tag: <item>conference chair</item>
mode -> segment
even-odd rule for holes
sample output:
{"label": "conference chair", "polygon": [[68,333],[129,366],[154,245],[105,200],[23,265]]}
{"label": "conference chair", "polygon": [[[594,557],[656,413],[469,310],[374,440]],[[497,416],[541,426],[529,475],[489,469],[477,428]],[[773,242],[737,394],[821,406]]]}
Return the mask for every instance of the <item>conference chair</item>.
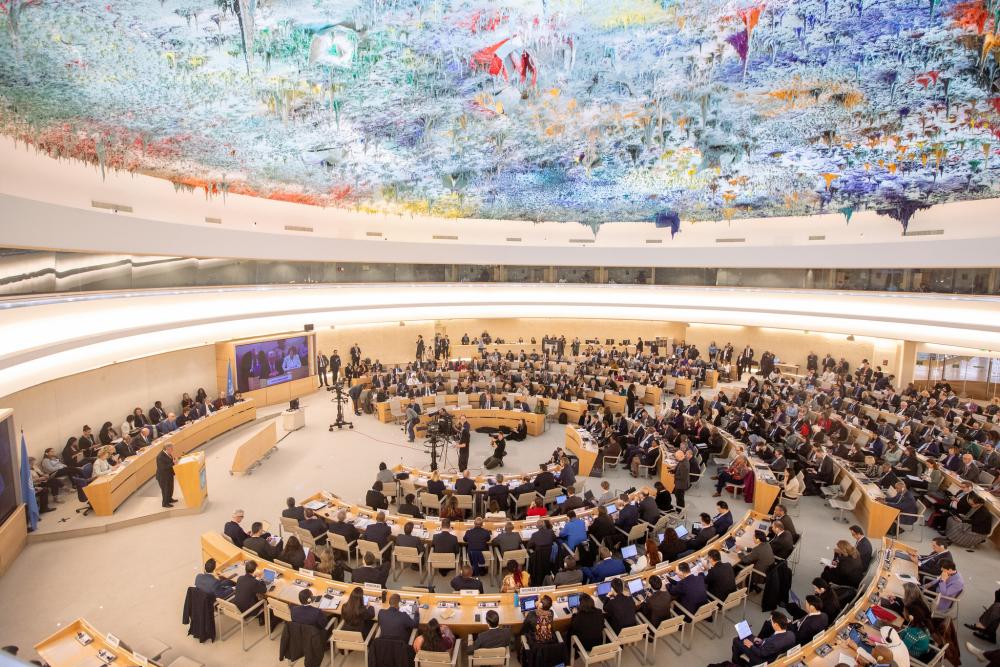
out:
{"label": "conference chair", "polygon": [[205,667],[204,663],[201,663],[184,656],[178,656],[165,667]]}
{"label": "conference chair", "polygon": [[298,529],[298,523],[296,519],[289,517],[280,517],[279,522],[279,536],[284,538],[287,530],[287,534],[295,534],[295,530]]}
{"label": "conference chair", "polygon": [[417,652],[414,662],[415,667],[429,666],[438,667],[445,665],[450,665],[454,667],[457,665],[461,649],[461,641],[456,641],[451,651],[426,651],[422,650]]}
{"label": "conference chair", "polygon": [[269,639],[273,640],[275,637],[272,633],[273,629],[272,625],[273,619],[279,619],[287,624],[292,622],[290,605],[286,602],[272,598],[266,598],[265,621],[266,631]]}
{"label": "conference chair", "polygon": [[538,494],[524,493],[516,496],[510,493],[510,498],[514,504],[514,513],[523,517],[526,517],[527,509],[532,505]]}
{"label": "conference chair", "polygon": [[370,643],[377,630],[377,624],[373,624],[367,635],[363,635],[360,631],[351,631],[342,629],[345,621],[341,620],[330,635],[331,667],[335,662],[338,650],[345,656],[343,662],[347,661],[348,655],[353,652],[361,653],[363,657],[362,665],[368,665],[368,652]]}
{"label": "conference chair", "polygon": [[932,641],[931,648],[932,654],[930,658],[927,662],[923,662],[911,656],[910,661],[911,666],[916,667],[936,667],[942,664],[947,650],[950,644],[946,642],[943,646],[939,647],[933,644]]}
{"label": "conference chair", "polygon": [[277,565],[293,570],[298,569],[288,563],[277,558],[275,558],[273,562]]}
{"label": "conference chair", "polygon": [[467,639],[468,650],[470,651],[467,659],[468,667],[508,667],[510,663],[510,647],[494,648],[483,648],[473,651],[471,650],[475,639],[470,635]]}
{"label": "conference chair", "polygon": [[457,570],[459,561],[457,553],[438,553],[430,552],[427,556],[427,569],[426,580],[429,585],[433,585],[435,576],[439,570],[448,572]]}
{"label": "conference chair", "polygon": [[555,506],[557,498],[565,494],[564,490],[561,487],[557,486],[546,491],[544,495],[538,494],[537,495],[542,498],[543,504],[547,507]]}
{"label": "conference chair", "polygon": [[[746,618],[746,608],[749,597],[749,590],[745,587],[739,587],[724,599],[720,599],[712,594],[708,594],[710,599],[718,604],[717,620],[725,619],[734,623],[738,623],[742,619]],[[737,618],[731,618],[727,612],[738,607],[743,607]],[[716,633],[716,637],[722,637],[723,633],[721,628],[717,628]]]}
{"label": "conference chair", "polygon": [[434,405],[435,409],[441,409],[445,408],[446,404],[446,394],[439,392],[434,395]]}
{"label": "conference chair", "polygon": [[424,557],[416,547],[396,546],[393,550],[391,556],[391,560],[394,577],[398,579],[400,575],[404,565],[417,565],[421,580],[424,576]]}
{"label": "conference chair", "polygon": [[[715,630],[703,626],[706,621],[713,625],[718,608],[718,604],[714,601],[710,600],[694,611],[688,610],[675,600],[672,604],[676,611],[686,617],[688,621],[685,626],[687,637],[687,641],[684,645],[689,649],[693,644],[693,634],[695,629],[697,629],[709,637],[716,638]],[[682,632],[682,644],[684,635]]]}
{"label": "conference chair", "polygon": [[647,523],[640,521],[627,532],[617,527],[615,528],[618,532],[626,537],[626,544],[634,544],[645,540],[649,526]]}
{"label": "conference chair", "polygon": [[433,514],[438,516],[440,513],[441,499],[435,494],[424,491],[419,494],[418,503],[421,510],[427,515]]}
{"label": "conference chair", "polygon": [[238,625],[241,637],[241,646],[246,652],[270,633],[268,629],[255,641],[250,646],[246,646],[246,626],[250,623],[256,623],[256,618],[258,614],[266,612],[264,599],[259,601],[242,613],[236,605],[228,600],[216,599],[216,605],[220,639],[224,640],[228,637],[222,630],[222,618],[228,618],[237,622],[228,634],[231,636],[236,630]]}
{"label": "conference chair", "polygon": [[406,413],[402,406],[401,399],[397,396],[389,397],[389,406],[391,419],[392,423],[403,423],[406,419]]}
{"label": "conference chair", "polygon": [[[683,647],[681,643],[685,621],[685,617],[681,615],[676,615],[661,621],[659,625],[655,626],[641,613],[637,613],[637,618],[648,627],[651,639],[652,653],[649,664],[657,665],[657,651],[660,640],[677,655],[681,654]],[[673,636],[680,633],[680,639]]]}
{"label": "conference chair", "polygon": [[[934,592],[924,591],[924,598],[931,610],[933,618],[946,618],[953,621],[958,618],[959,602],[964,592],[964,590],[954,597],[946,596],[939,592]],[[949,602],[950,606],[944,610],[939,609],[940,602]]]}
{"label": "conference chair", "polygon": [[[498,562],[495,556],[492,548],[488,548],[482,552],[483,566],[486,571],[486,576],[488,576],[495,586],[497,583],[497,564]],[[463,545],[462,548],[464,556],[463,562],[471,564],[468,553],[467,547]]]}
{"label": "conference chair", "polygon": [[909,517],[914,519],[913,523],[906,527],[911,529],[907,542],[913,541],[914,534],[920,536],[915,541],[922,542],[924,538],[924,534],[926,507],[921,500],[916,501],[917,511],[913,513],[900,512],[892,527],[896,539],[899,539],[900,533],[905,532],[902,522],[903,519]]}
{"label": "conference chair", "polygon": [[356,552],[358,540],[348,542],[344,536],[339,534],[327,531],[327,544],[333,549],[344,553],[349,561]]}
{"label": "conference chair", "polygon": [[504,567],[509,561],[513,560],[517,562],[521,565],[522,570],[527,570],[528,566],[529,554],[526,548],[508,550],[503,553],[499,562],[500,568]]}
{"label": "conference chair", "polygon": [[379,547],[378,543],[362,539],[357,540],[357,554],[359,562],[363,560],[365,556],[369,553],[373,555],[377,563],[381,563],[385,555],[393,546],[391,541],[387,543],[384,547]]}
{"label": "conference chair", "polygon": [[849,498],[845,500],[834,498],[829,499],[827,503],[830,507],[837,509],[840,513],[832,520],[850,523],[850,519],[846,516],[847,512],[853,512],[860,501],[863,493],[860,488],[854,488],[851,492]]}
{"label": "conference chair", "polygon": [[546,410],[546,422],[556,422],[559,418],[559,399],[555,398],[549,398],[545,406]]}
{"label": "conference chair", "polygon": [[638,463],[638,469],[641,475],[644,471],[647,477],[659,476],[660,461],[662,457],[662,449],[658,449],[654,459],[650,464],[646,464]]}
{"label": "conference chair", "polygon": [[648,643],[647,639],[649,631],[648,626],[644,623],[640,622],[636,625],[622,628],[617,634],[606,620],[605,625],[605,631],[606,635],[618,644],[623,649],[628,648],[638,659],[640,655],[640,646],[641,648],[641,657],[640,664],[648,664]]}
{"label": "conference chair", "polygon": [[851,491],[852,481],[850,476],[845,474],[837,484],[828,485],[821,487],[821,492],[826,500],[837,499],[846,499]]}
{"label": "conference chair", "polygon": [[755,570],[754,568],[746,567],[741,569],[736,573],[735,580],[735,584],[738,589],[749,589],[749,583]]}
{"label": "conference chair", "polygon": [[[606,643],[595,646],[588,652],[576,636],[571,637],[571,647],[570,666],[576,665],[577,659],[581,659],[585,666],[615,661],[616,667],[620,667],[622,654],[621,646],[612,636],[608,636],[606,629],[605,632]],[[522,634],[522,639],[526,645],[526,639]]]}
{"label": "conference chair", "polygon": [[459,392],[457,395],[457,408],[459,409],[468,408],[472,407],[469,400],[467,392]]}

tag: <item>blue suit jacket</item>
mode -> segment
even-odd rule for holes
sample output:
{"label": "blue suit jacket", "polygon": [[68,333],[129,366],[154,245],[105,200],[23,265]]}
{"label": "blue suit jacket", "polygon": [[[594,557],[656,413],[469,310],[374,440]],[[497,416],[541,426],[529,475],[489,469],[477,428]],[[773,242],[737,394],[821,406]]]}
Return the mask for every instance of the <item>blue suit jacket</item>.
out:
{"label": "blue suit jacket", "polygon": [[670,583],[668,587],[668,591],[674,598],[676,602],[692,613],[708,601],[708,596],[704,575],[689,575],[680,581]]}
{"label": "blue suit jacket", "polygon": [[717,535],[721,536],[733,526],[733,519],[731,511],[721,515],[712,521],[715,527]]}
{"label": "blue suit jacket", "polygon": [[559,537],[565,541],[569,549],[573,550],[580,544],[587,540],[587,531],[586,526],[582,519],[573,519],[565,524],[561,532]]}
{"label": "blue suit jacket", "polygon": [[584,568],[583,571],[585,579],[588,583],[600,582],[608,577],[622,575],[627,572],[624,562],[620,559],[612,558],[599,562],[591,568]]}

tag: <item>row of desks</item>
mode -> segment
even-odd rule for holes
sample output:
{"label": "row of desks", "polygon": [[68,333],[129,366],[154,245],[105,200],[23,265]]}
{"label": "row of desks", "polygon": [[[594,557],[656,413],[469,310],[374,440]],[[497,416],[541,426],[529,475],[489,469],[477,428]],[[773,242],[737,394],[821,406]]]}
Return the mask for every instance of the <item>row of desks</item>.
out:
{"label": "row of desks", "polygon": [[227,407],[160,437],[137,454],[126,459],[111,473],[96,478],[83,489],[96,515],[109,517],[135,491],[156,475],[156,457],[167,443],[173,443],[175,457],[179,457],[201,446],[221,434],[256,419],[256,407],[253,399],[248,399]]}
{"label": "row of desks", "polygon": [[[470,596],[458,594],[441,594],[399,591],[391,591],[398,593],[403,601],[419,605],[420,623],[427,623],[432,617],[449,626],[460,637],[487,629],[485,622],[475,618],[492,608],[499,613],[501,624],[518,630],[523,620],[523,615],[513,602],[514,594],[500,593]],[[299,591],[305,586],[311,589],[316,596],[330,591],[339,601],[356,586],[349,583],[336,582],[278,566],[255,557],[225,540],[223,536],[215,533],[204,533],[201,539],[202,559],[216,558],[221,576],[235,577],[242,574],[244,561],[250,560],[279,573],[280,577],[268,596],[288,603],[297,604]],[[636,577],[646,580],[655,573],[665,578],[675,573],[680,562],[689,562],[695,574],[703,570],[708,550],[723,543],[717,540],[695,554],[671,563],[664,563],[640,573],[621,577],[627,581]],[[565,610],[565,597],[572,593],[586,592],[593,596],[598,607],[602,604],[595,594],[596,585],[577,585],[557,588],[551,587],[545,593],[552,597],[557,629],[565,629],[571,617]],[[754,524],[766,518],[754,513],[749,513],[723,537],[732,537],[737,541],[732,551],[723,551],[723,558],[734,563],[738,561],[738,550],[752,545]],[[370,602],[377,611],[384,605],[376,598]],[[327,609],[330,614],[337,614],[339,609]],[[521,596],[529,594],[528,590],[521,590]]]}

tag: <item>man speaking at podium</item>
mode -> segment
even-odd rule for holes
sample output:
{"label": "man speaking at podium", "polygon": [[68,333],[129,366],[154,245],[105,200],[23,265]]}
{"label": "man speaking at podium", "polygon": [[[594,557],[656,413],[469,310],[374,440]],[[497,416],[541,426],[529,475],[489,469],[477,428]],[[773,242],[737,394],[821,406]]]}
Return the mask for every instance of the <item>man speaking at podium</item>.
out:
{"label": "man speaking at podium", "polygon": [[175,462],[173,455],[173,444],[167,443],[156,457],[156,478],[161,490],[162,496],[162,506],[166,508],[172,507],[177,500],[172,497],[174,485],[174,471],[173,467]]}

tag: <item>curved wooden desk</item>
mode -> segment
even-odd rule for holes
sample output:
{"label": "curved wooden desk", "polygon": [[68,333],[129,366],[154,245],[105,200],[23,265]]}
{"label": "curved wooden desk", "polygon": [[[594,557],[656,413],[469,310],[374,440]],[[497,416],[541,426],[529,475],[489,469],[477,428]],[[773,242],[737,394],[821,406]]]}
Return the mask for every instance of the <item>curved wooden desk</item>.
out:
{"label": "curved wooden desk", "polygon": [[[432,617],[447,625],[458,635],[463,636],[485,630],[485,621],[475,619],[476,614],[484,615],[490,608],[498,612],[501,624],[517,630],[523,621],[521,610],[513,605],[513,594],[490,593],[472,596],[401,591],[389,591],[398,593],[403,601],[412,601],[420,605],[420,623],[427,623]],[[280,574],[268,596],[292,604],[298,604],[298,592],[303,589],[293,582],[298,581],[310,588],[315,595],[321,595],[329,590],[342,600],[356,585],[329,580],[279,566],[254,556],[230,543],[219,533],[206,533],[201,536],[202,559],[215,558],[218,564],[217,573],[224,577],[235,578],[243,573],[242,563],[251,560]],[[544,592],[553,598],[553,610],[557,627],[566,628],[571,616],[564,611],[566,596],[571,593],[587,592],[593,596],[596,604],[600,609],[602,603],[595,594],[596,584],[552,588]],[[716,539],[703,549],[685,558],[669,563],[663,563],[635,575],[625,575],[621,578],[626,581],[637,578],[645,580],[654,574],[665,577],[675,572],[680,562],[688,562],[697,574],[708,550],[722,543]],[[722,551],[723,558],[730,562],[738,562],[737,551],[752,544],[753,530],[749,529],[752,524],[765,518],[751,511],[722,538],[734,537],[737,543],[732,551]],[[371,604],[378,610],[384,605],[375,599]],[[337,614],[338,610],[334,609],[327,612]]]}
{"label": "curved wooden desk", "polygon": [[497,429],[505,426],[514,432],[519,426],[521,421],[525,422],[528,435],[535,436],[541,435],[545,428],[545,415],[515,410],[468,408],[448,408],[447,411],[454,417],[465,416],[473,430],[485,427]]}
{"label": "curved wooden desk", "polygon": [[136,490],[155,476],[156,468],[156,457],[167,443],[173,443],[176,458],[184,455],[225,432],[256,419],[256,406],[251,398],[218,411],[158,438],[134,456],[128,458],[112,472],[97,478],[84,487],[84,491],[96,515],[109,516]]}
{"label": "curved wooden desk", "polygon": [[[398,482],[408,481],[418,488],[425,489],[432,472],[425,470],[400,464],[392,468],[395,473],[406,472],[410,477],[406,480],[397,480]],[[505,482],[517,481],[521,483],[531,481],[542,471],[537,470],[530,473],[510,474],[501,471]],[[469,476],[476,484],[475,493],[483,493],[488,489],[490,480],[495,480],[496,474]],[[455,482],[464,476],[461,474],[438,471],[440,479],[445,483],[447,489],[454,489]],[[556,475],[561,471],[561,465],[549,464],[546,469]]]}
{"label": "curved wooden desk", "polygon": [[[64,626],[34,646],[39,656],[51,667],[88,667],[92,665],[103,665],[104,663],[98,655],[98,651],[106,651],[115,656],[112,665],[130,667],[144,667],[148,664],[144,659],[126,648],[124,643],[116,647],[108,640],[106,635],[101,633],[84,619],[80,618]],[[89,637],[92,641],[85,645],[77,639],[78,634]]]}

